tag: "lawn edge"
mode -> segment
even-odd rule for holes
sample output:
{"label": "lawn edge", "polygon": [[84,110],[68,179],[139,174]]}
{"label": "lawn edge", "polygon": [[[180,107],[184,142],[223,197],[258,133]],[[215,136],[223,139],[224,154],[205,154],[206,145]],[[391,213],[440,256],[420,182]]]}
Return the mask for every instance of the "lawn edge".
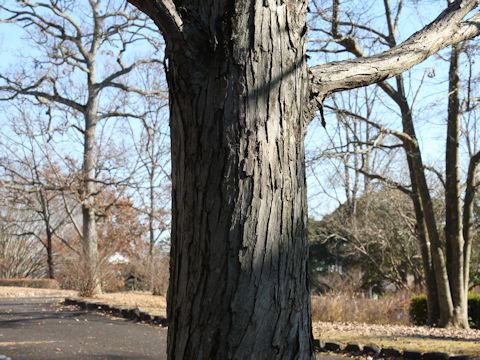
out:
{"label": "lawn edge", "polygon": [[68,297],[64,299],[63,305],[68,306],[76,306],[82,310],[93,311],[131,320],[148,324],[166,327],[169,325],[166,317],[159,315],[153,315],[146,311],[138,307],[122,307],[113,305],[100,301],[91,301],[82,299],[80,298]]}
{"label": "lawn edge", "polygon": [[345,342],[328,341],[324,341],[320,339],[314,339],[314,348],[317,353],[335,353],[354,356],[369,356],[375,359],[387,359],[391,360],[395,359],[428,360],[480,360],[480,356],[473,355],[451,354],[444,352],[425,352],[388,347],[383,348],[375,344],[368,344],[364,345],[353,342],[343,343]]}

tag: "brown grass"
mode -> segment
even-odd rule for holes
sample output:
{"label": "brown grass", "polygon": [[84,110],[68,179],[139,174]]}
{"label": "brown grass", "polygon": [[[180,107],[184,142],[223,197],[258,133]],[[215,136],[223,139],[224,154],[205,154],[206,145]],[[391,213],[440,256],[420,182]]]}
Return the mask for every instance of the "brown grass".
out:
{"label": "brown grass", "polygon": [[87,298],[87,300],[102,302],[121,307],[126,307],[128,308],[137,307],[148,312],[153,315],[157,315],[166,316],[166,300],[164,296],[154,296],[147,292],[134,291],[132,292],[127,292],[109,293],[98,295],[92,298]]}
{"label": "brown grass", "polygon": [[0,286],[0,298],[10,298],[33,297],[63,297],[76,296],[78,292],[70,290],[46,289],[32,288],[26,287],[4,286]]}
{"label": "brown grass", "polygon": [[408,310],[411,294],[407,293],[401,293],[384,297],[377,299],[370,299],[352,294],[339,293],[319,296],[312,296],[312,317],[313,321],[333,322],[351,322],[375,324],[386,324],[405,325],[409,324]]}
{"label": "brown grass", "polygon": [[53,279],[37,279],[17,278],[12,279],[0,279],[0,286],[19,287],[41,288],[46,289],[61,289],[57,281]]}

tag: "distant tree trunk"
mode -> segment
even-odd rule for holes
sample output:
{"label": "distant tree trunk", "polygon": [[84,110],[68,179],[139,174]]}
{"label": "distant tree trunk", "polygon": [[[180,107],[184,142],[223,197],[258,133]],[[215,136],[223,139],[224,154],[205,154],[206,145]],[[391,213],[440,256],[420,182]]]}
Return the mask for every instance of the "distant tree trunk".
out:
{"label": "distant tree trunk", "polygon": [[[384,83],[379,86],[396,102],[399,107],[401,114],[403,130],[415,143],[404,141],[404,146],[411,184],[412,189],[411,196],[415,214],[417,237],[421,253],[427,297],[428,313],[428,323],[431,325],[437,325],[441,322],[440,317],[440,300],[437,285],[437,280],[430,236],[425,217],[424,205],[422,201],[420,190],[425,188],[420,186],[420,181],[422,181],[423,169],[421,154],[418,147],[411,109],[406,98],[405,87],[402,75],[396,77],[397,90]],[[443,307],[448,309],[448,304],[444,304]],[[426,212],[431,213],[433,210]]]}
{"label": "distant tree trunk", "polygon": [[53,235],[52,233],[48,228],[46,233],[47,237],[47,244],[46,248],[47,252],[48,278],[51,279],[55,279],[54,263],[53,256]]}
{"label": "distant tree trunk", "polygon": [[[431,248],[425,223],[421,203],[418,194],[418,190],[414,182],[412,182],[412,197],[416,219],[416,229],[422,258],[423,270],[425,282],[425,288],[427,296],[428,318],[428,323],[431,327],[439,324],[440,317],[438,300],[438,296],[435,273],[431,252]],[[409,162],[409,168],[411,168],[410,161]]]}
{"label": "distant tree trunk", "polygon": [[448,121],[446,147],[445,214],[445,234],[449,282],[452,294],[453,308],[453,317],[452,321],[454,326],[459,327],[468,328],[468,308],[466,288],[464,274],[465,261],[464,252],[464,241],[462,229],[462,216],[460,191],[459,156],[460,114],[459,91],[459,77],[458,72],[460,49],[460,45],[454,45],[451,52],[449,74],[448,113]]}
{"label": "distant tree trunk", "polygon": [[[112,119],[137,119],[149,113],[141,106],[131,106],[138,95],[153,95],[163,92],[145,88],[146,83],[134,86],[146,73],[146,66],[161,63],[160,59],[151,57],[137,60],[135,53],[140,43],[146,54],[158,47],[150,41],[149,22],[135,10],[125,8],[122,1],[91,1],[75,2],[75,8],[70,0],[30,2],[0,2],[1,22],[7,21],[29,29],[27,33],[32,45],[38,49],[33,65],[22,64],[22,72],[8,71],[0,77],[0,101],[29,98],[34,107],[40,109],[48,108],[49,120],[40,126],[42,132],[41,136],[47,139],[45,145],[37,144],[34,148],[42,148],[42,154],[49,152],[44,148],[57,132],[62,136],[72,130],[78,131],[83,141],[84,150],[81,175],[82,189],[77,189],[80,196],[83,226],[77,226],[73,214],[69,214],[76,232],[82,239],[81,258],[83,291],[86,295],[100,292],[98,242],[96,223],[100,204],[96,203],[96,197],[107,188],[100,181],[110,176],[109,184],[118,184],[113,173],[97,166],[98,156],[95,131],[97,124]],[[71,183],[59,187],[63,193]],[[48,166],[56,166],[56,161],[47,161]],[[37,184],[45,185],[45,178]],[[34,122],[42,121],[43,115]],[[84,122],[81,127],[76,121]],[[59,229],[51,226],[52,231]]]}
{"label": "distant tree trunk", "polygon": [[[414,145],[406,145],[406,150],[409,154],[413,173],[410,178],[415,181],[422,209],[426,233],[430,244],[431,258],[435,275],[437,298],[439,313],[439,320],[438,325],[442,327],[448,326],[452,323],[453,307],[446,266],[446,261],[444,252],[439,235],[435,218],[432,201],[425,177],[424,168],[421,154],[417,143]],[[404,132],[416,141],[415,131],[411,117],[404,117],[402,120],[404,124]]]}
{"label": "distant tree trunk", "polygon": [[477,173],[477,167],[480,162],[480,150],[471,157],[469,164],[467,175],[466,185],[462,218],[464,245],[464,274],[465,292],[468,296],[468,291],[472,288],[469,282],[469,276],[471,252],[473,239],[471,229],[473,225],[474,200],[476,191],[479,185],[479,181]]}
{"label": "distant tree trunk", "polygon": [[96,222],[95,198],[96,196],[95,168],[96,150],[96,99],[90,99],[88,109],[85,115],[84,152],[82,172],[83,178],[83,195],[82,208],[83,230],[83,239],[82,254],[83,272],[82,287],[81,291],[82,295],[88,296],[101,293],[101,285],[99,277],[98,260],[98,238]]}
{"label": "distant tree trunk", "polygon": [[[50,280],[55,278],[54,268],[53,249],[53,240],[54,232],[51,226],[51,219],[48,207],[48,203],[47,196],[44,190],[41,190],[38,194],[38,199],[41,206],[41,214],[43,222],[45,228],[46,244],[44,244],[47,254],[47,275]],[[36,165],[34,169],[37,178],[39,178],[38,173]]]}
{"label": "distant tree trunk", "polygon": [[[100,41],[99,30],[102,24],[100,17],[95,17],[94,25],[93,29],[94,35],[86,61],[88,69],[87,79],[88,97],[83,113],[85,126],[83,135],[84,143],[83,162],[82,166],[83,188],[82,210],[83,230],[83,244],[82,248],[83,254],[83,267],[84,275],[83,284],[82,295],[89,296],[101,293],[101,288],[98,247],[97,218],[96,208],[97,186],[96,162],[97,156],[96,130],[98,121],[99,91],[97,84],[97,68],[96,57]],[[93,3],[93,11],[97,10],[98,4]]]}
{"label": "distant tree trunk", "polygon": [[155,167],[152,163],[152,168],[148,170],[149,174],[149,210],[148,217],[149,239],[149,265],[148,263],[149,270],[149,274],[150,290],[153,295],[160,295],[160,289],[155,289],[155,274],[154,257],[155,235],[154,223],[155,203],[155,186],[154,182],[155,178]]}
{"label": "distant tree trunk", "polygon": [[[223,9],[212,9],[211,27],[215,41],[190,43],[181,49],[174,49],[175,44],[166,44],[169,59],[168,78],[170,93],[173,178],[173,210],[171,279],[168,297],[169,332],[168,337],[168,359],[312,359],[309,288],[307,278],[307,218],[304,158],[304,118],[308,96],[308,77],[305,56],[305,3],[292,1],[280,11],[276,5],[271,8],[258,1],[248,6],[239,1],[234,8],[228,9],[230,17],[216,23],[214,13]],[[191,29],[195,35],[202,29]]]}
{"label": "distant tree trunk", "polygon": [[[406,96],[403,78],[401,74],[396,77],[396,89],[388,83],[379,83],[380,87],[400,108],[404,133],[408,135],[410,141],[403,141],[407,159],[412,189],[411,195],[415,212],[417,224],[417,236],[420,247],[424,272],[428,307],[428,324],[446,326],[452,322],[453,306],[451,299],[447,273],[445,269],[445,258],[438,233],[431,200],[425,177],[422,158],[416,137],[412,114]],[[346,50],[358,57],[364,57],[363,52],[357,41],[349,35],[345,36],[338,32],[339,1],[335,0],[333,4],[332,15],[332,35]],[[388,42],[391,49],[397,48],[395,29],[389,3],[385,0],[384,5],[388,28]]]}

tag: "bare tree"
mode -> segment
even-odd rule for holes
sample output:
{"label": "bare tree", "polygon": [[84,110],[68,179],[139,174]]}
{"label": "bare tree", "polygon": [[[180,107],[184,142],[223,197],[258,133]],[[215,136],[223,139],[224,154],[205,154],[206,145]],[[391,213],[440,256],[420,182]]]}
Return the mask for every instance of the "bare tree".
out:
{"label": "bare tree", "polygon": [[[42,247],[33,234],[37,232],[38,223],[34,219],[28,218],[24,212],[18,212],[10,207],[5,206],[0,213],[0,278],[12,278],[43,277],[46,273],[46,267],[45,254]],[[17,216],[21,216],[25,220],[21,222],[16,221]]]}
{"label": "bare tree", "polygon": [[155,246],[167,247],[169,239],[165,236],[170,228],[171,185],[170,166],[170,148],[168,122],[168,92],[163,72],[163,67],[152,66],[150,71],[144,73],[142,78],[145,88],[153,88],[164,91],[163,95],[143,96],[135,102],[135,106],[143,109],[143,115],[138,119],[141,124],[139,131],[138,124],[130,124],[130,131],[132,135],[132,141],[139,164],[132,183],[135,190],[138,204],[137,209],[146,220],[148,231],[148,260],[150,291],[158,295],[161,289],[155,288],[155,277],[163,276],[155,272]]}
{"label": "bare tree", "polygon": [[[402,145],[385,139],[385,134],[370,124],[378,107],[375,103],[383,101],[379,96],[380,88],[362,88],[332,96],[333,106],[325,105],[326,113],[333,109],[334,122],[330,120],[325,132],[324,140],[314,149],[307,150],[307,173],[311,176],[309,192],[314,188],[324,198],[328,198],[338,206],[320,221],[310,221],[315,233],[314,238],[310,237],[310,247],[321,259],[322,255],[317,249],[322,246],[328,250],[326,256],[338,256],[338,262],[342,264],[340,277],[349,277],[349,270],[357,273],[361,271],[364,279],[363,290],[374,287],[376,292],[382,292],[385,284],[393,285],[397,288],[407,288],[413,284],[409,280],[412,275],[417,285],[420,278],[415,253],[417,249],[415,245],[415,228],[412,224],[411,207],[405,201],[411,194],[410,188],[401,184],[401,169],[403,164],[399,155]],[[395,170],[399,172],[397,181],[385,176]],[[377,176],[383,183],[377,184],[376,179],[365,175],[382,174]],[[318,138],[318,130],[309,137]],[[353,286],[357,286],[357,279],[353,277]],[[316,202],[312,201],[314,207]]]}
{"label": "bare tree", "polygon": [[8,3],[0,7],[6,15],[3,21],[17,24],[25,28],[37,50],[29,60],[31,67],[23,67],[15,73],[0,75],[0,88],[3,100],[19,100],[27,98],[36,105],[46,109],[50,129],[55,124],[75,130],[82,140],[81,186],[78,190],[82,211],[81,235],[83,239],[83,267],[85,283],[83,294],[93,294],[101,291],[98,273],[98,236],[96,228],[97,209],[96,198],[102,185],[114,182],[109,176],[103,177],[105,163],[99,162],[98,134],[110,119],[125,119],[138,116],[123,111],[129,93],[142,94],[154,93],[156,91],[135,86],[132,74],[143,66],[160,61],[153,57],[137,59],[131,54],[142,46],[150,46],[151,50],[160,45],[150,38],[150,24],[142,14],[120,1],[98,1],[91,0],[82,2],[60,1],[19,1],[14,4]]}
{"label": "bare tree", "polygon": [[[423,260],[428,299],[430,323],[445,326],[468,327],[467,300],[471,239],[467,237],[471,227],[471,205],[477,184],[475,174],[480,155],[476,153],[471,154],[463,201],[460,188],[459,155],[460,113],[458,66],[460,45],[453,45],[450,59],[448,105],[448,124],[446,148],[446,181],[442,181],[445,187],[445,247],[435,213],[432,193],[428,185],[426,172],[432,168],[425,165],[417,137],[412,107],[408,100],[404,77],[400,74],[396,77],[394,86],[387,82],[383,82],[378,85],[398,107],[403,127],[402,131],[396,131],[361,117],[356,117],[369,123],[383,133],[393,137],[400,142],[405,150],[410,176],[411,197],[415,208],[417,223],[417,233]],[[364,57],[364,51],[358,38],[355,38],[350,30],[342,31],[348,28],[359,28],[371,34],[387,47],[393,49],[397,46],[396,34],[403,1],[398,1],[395,14],[391,8],[389,1],[383,1],[388,32],[384,34],[370,26],[341,20],[339,1],[333,0],[331,16],[326,19],[332,24],[329,34],[342,49],[358,57]],[[370,173],[365,175],[381,180],[381,176]]]}
{"label": "bare tree", "polygon": [[5,189],[6,207],[12,209],[18,214],[24,214],[18,218],[10,217],[11,222],[22,223],[27,219],[35,224],[27,235],[38,240],[46,250],[46,258],[48,266],[48,278],[55,279],[54,248],[54,239],[64,242],[68,246],[68,242],[59,235],[60,231],[69,221],[63,210],[61,193],[70,189],[70,181],[67,175],[63,173],[50,140],[51,136],[42,129],[42,123],[32,119],[35,113],[34,109],[22,107],[18,112],[18,116],[10,116],[11,121],[0,125],[0,170],[0,187]]}
{"label": "bare tree", "polygon": [[381,294],[388,288],[409,289],[420,283],[422,269],[415,235],[415,221],[412,204],[408,202],[408,196],[396,190],[382,188],[377,189],[357,198],[357,211],[353,214],[347,202],[319,221],[310,221],[310,250],[318,257],[312,262],[318,264],[326,261],[337,266],[331,267],[320,266],[317,270],[313,269],[310,273],[319,280],[328,279],[332,273],[337,277],[333,279],[342,279],[345,284],[351,284],[350,291],[360,291]]}

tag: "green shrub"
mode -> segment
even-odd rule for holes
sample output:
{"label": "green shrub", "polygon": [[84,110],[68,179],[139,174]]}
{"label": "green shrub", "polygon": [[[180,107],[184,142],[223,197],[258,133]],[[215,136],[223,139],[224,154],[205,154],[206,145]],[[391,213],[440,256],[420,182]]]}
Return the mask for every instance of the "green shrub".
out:
{"label": "green shrub", "polygon": [[[427,299],[426,295],[422,294],[423,295],[414,296],[411,300],[409,308],[409,315],[411,323],[419,326],[427,324],[428,318]],[[480,329],[480,294],[474,294],[470,293],[468,296],[468,312],[470,327],[474,329]]]}
{"label": "green shrub", "polygon": [[426,295],[423,294],[412,297],[409,308],[409,317],[411,322],[415,325],[419,326],[427,324],[428,318],[428,314],[427,299]]}
{"label": "green shrub", "polygon": [[474,294],[470,293],[468,297],[468,312],[469,320],[471,328],[478,329],[480,329],[480,294]]}
{"label": "green shrub", "polygon": [[57,281],[53,279],[34,279],[16,278],[14,279],[0,279],[0,286],[23,287],[35,288],[54,289],[60,289],[59,285]]}

